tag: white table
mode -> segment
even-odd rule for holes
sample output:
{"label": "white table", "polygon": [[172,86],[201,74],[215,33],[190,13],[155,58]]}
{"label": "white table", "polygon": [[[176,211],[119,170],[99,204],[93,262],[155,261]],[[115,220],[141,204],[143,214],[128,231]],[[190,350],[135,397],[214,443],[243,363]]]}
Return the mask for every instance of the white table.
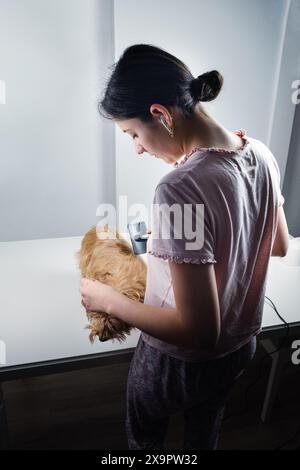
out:
{"label": "white table", "polygon": [[[90,343],[88,337],[89,331],[85,328],[87,321],[79,290],[80,274],[74,254],[79,250],[82,237],[63,238],[5,242],[0,242],[0,303],[1,307],[0,322],[0,382],[18,378],[59,372],[127,360],[131,358],[141,332],[135,328],[125,342],[112,341],[102,342],[95,340],[94,344]],[[300,322],[298,295],[300,284],[300,267],[286,265],[281,258],[271,258],[268,276],[266,295],[272,299],[281,315],[294,326],[299,326]],[[270,306],[266,302],[263,318],[263,332],[278,331],[283,329],[282,323]],[[129,235],[123,234],[128,241]],[[146,260],[147,254],[141,256]]]}
{"label": "white table", "polygon": [[[71,237],[69,238],[45,239],[0,243],[0,285],[1,293],[0,338],[6,346],[6,355],[5,368],[9,368],[35,364],[81,356],[100,354],[118,351],[122,352],[135,347],[140,333],[137,329],[132,330],[132,334],[121,344],[117,340],[102,342],[95,340],[94,344],[90,343],[88,338],[89,330],[85,329],[87,322],[85,310],[81,304],[81,297],[79,289],[81,275],[76,261],[75,254],[80,248],[82,237]],[[141,256],[146,260],[146,254]],[[4,372],[2,367],[0,372]]]}

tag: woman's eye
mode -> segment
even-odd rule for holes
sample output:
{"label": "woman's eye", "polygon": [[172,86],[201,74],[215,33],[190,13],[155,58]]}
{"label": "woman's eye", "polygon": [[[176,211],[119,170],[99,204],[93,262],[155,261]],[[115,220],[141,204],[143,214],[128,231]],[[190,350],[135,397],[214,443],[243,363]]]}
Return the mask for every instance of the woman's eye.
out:
{"label": "woman's eye", "polygon": [[136,135],[134,135],[133,138],[134,139],[138,136]]}

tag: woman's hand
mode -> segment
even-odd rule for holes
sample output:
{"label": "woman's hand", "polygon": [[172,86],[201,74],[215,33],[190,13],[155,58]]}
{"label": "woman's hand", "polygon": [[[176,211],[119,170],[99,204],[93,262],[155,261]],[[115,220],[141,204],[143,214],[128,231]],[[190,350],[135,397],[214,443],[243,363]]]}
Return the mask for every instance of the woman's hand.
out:
{"label": "woman's hand", "polygon": [[108,313],[109,307],[112,301],[114,296],[118,293],[114,288],[101,282],[97,280],[93,280],[85,278],[82,278],[80,284],[80,291],[82,298],[82,302],[88,311],[99,311]]}

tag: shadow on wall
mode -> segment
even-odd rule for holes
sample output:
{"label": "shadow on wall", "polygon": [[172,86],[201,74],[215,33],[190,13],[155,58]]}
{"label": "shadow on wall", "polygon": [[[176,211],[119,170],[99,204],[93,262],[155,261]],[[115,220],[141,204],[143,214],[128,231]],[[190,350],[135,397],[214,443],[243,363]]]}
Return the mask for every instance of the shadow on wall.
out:
{"label": "shadow on wall", "polygon": [[300,214],[299,210],[300,192],[299,179],[300,181],[300,135],[299,131],[300,127],[300,104],[297,104],[295,112],[293,126],[291,139],[283,187],[283,193],[285,197],[285,202],[284,206],[285,212],[290,234],[296,237],[300,237]]}

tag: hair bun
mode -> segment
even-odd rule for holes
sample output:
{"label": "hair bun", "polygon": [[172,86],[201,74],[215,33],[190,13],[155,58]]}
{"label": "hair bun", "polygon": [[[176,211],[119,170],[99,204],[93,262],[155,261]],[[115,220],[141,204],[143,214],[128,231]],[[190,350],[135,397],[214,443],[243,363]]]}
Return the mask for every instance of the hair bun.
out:
{"label": "hair bun", "polygon": [[217,97],[222,87],[223,83],[223,77],[216,69],[211,71],[207,72],[200,75],[196,78],[192,80],[190,87],[191,95],[195,101],[211,101]]}

